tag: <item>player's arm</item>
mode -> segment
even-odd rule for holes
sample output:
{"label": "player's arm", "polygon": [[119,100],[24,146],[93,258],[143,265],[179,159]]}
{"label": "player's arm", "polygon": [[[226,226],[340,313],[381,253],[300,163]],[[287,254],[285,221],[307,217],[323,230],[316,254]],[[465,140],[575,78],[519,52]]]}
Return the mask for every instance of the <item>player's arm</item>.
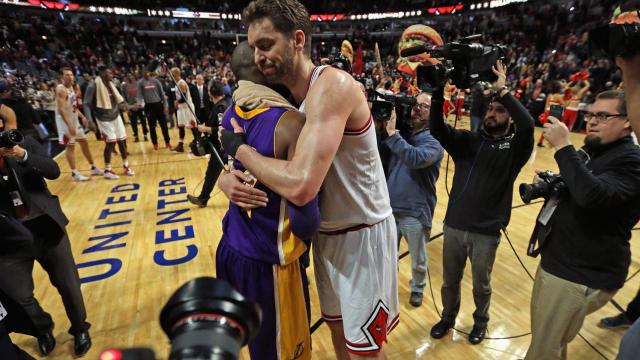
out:
{"label": "player's arm", "polygon": [[328,69],[326,74],[321,75],[306,97],[306,122],[300,134],[297,145],[300,150],[296,152],[291,160],[287,161],[264,157],[245,144],[236,148],[235,158],[241,162],[258,180],[296,205],[304,205],[310,201],[316,196],[334,158],[341,141],[347,120],[354,106],[358,101],[355,96],[361,96],[351,76],[336,70]]}
{"label": "player's arm", "polygon": [[[304,125],[305,117],[303,113],[295,111],[288,111],[282,115],[275,132],[275,143],[276,153],[279,158],[285,158],[288,160],[292,160],[295,153],[296,145],[299,135]],[[290,202],[287,203],[292,233],[302,239],[308,239],[319,229],[320,221],[320,215],[318,203],[318,196],[303,206],[298,206]]]}
{"label": "player's arm", "polygon": [[66,108],[67,106],[66,101],[68,95],[63,85],[59,85],[56,89],[56,99],[59,113],[63,120],[67,126],[71,136],[75,136],[74,135],[76,129],[72,122],[71,116],[68,112]]}

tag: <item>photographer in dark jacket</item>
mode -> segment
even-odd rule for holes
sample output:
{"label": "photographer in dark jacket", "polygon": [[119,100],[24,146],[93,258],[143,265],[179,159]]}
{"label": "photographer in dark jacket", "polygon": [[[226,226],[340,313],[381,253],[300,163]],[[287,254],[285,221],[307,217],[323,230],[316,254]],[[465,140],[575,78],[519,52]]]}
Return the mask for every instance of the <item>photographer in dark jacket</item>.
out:
{"label": "photographer in dark jacket", "polygon": [[[209,138],[210,146],[217,150],[219,154],[222,154],[220,143],[218,139],[218,134],[219,120],[226,110],[230,105],[229,100],[225,97],[222,83],[215,80],[211,82],[209,89],[209,94],[211,101],[211,111],[204,124],[198,125],[198,129],[201,133],[208,134]],[[218,178],[223,168],[214,154],[211,154],[208,164],[202,189],[199,196],[188,195],[187,198],[191,203],[200,207],[206,207],[208,200]]]}
{"label": "photographer in dark jacket", "polygon": [[500,230],[508,225],[511,211],[513,184],[517,175],[528,159],[533,149],[533,120],[527,111],[505,86],[507,68],[499,61],[493,69],[498,78],[492,85],[496,98],[490,103],[481,129],[477,132],[454,129],[443,122],[443,89],[438,89],[433,93],[430,122],[432,135],[439,141],[455,162],[455,172],[445,220],[443,254],[443,285],[441,291],[443,306],[442,320],[431,328],[431,337],[441,338],[453,327],[460,305],[460,285],[467,259],[472,262],[473,292],[476,309],[473,315],[474,325],[469,337],[471,344],[478,344],[484,339],[489,318],[489,309],[491,294],[490,277],[500,239]]}
{"label": "photographer in dark jacket", "polygon": [[[640,219],[640,149],[633,142],[630,135],[631,129],[623,92],[617,91],[606,91],[599,94],[585,115],[587,123],[587,134],[584,147],[577,151],[571,144],[567,127],[557,119],[551,118],[544,130],[545,137],[556,150],[555,157],[567,190],[557,203],[549,201],[538,220],[535,237],[538,241],[542,261],[537,271],[531,301],[531,316],[532,338],[526,359],[565,359],[567,345],[578,333],[586,316],[605,305],[624,284],[631,258],[629,242],[632,228]],[[536,176],[535,182],[540,182],[540,178]]]}
{"label": "photographer in dark jacket", "polygon": [[[55,348],[55,339],[52,332],[54,325],[51,316],[42,309],[33,295],[34,287],[32,276],[33,263],[36,259],[48,274],[52,284],[56,287],[62,298],[71,326],[69,333],[74,336],[74,351],[77,356],[85,355],[91,346],[91,341],[88,331],[90,324],[86,322],[86,311],[80,287],[80,281],[65,228],[68,221],[61,209],[58,199],[49,192],[44,178],[52,180],[59,177],[60,171],[57,163],[47,156],[45,152],[35,140],[26,136],[23,143],[10,148],[0,147],[0,214],[2,214],[3,240],[9,244],[3,243],[0,253],[0,287],[24,308],[38,330],[38,342],[40,351],[43,356],[47,355]],[[22,233],[26,236],[10,236]],[[21,231],[9,231],[15,229]]]}

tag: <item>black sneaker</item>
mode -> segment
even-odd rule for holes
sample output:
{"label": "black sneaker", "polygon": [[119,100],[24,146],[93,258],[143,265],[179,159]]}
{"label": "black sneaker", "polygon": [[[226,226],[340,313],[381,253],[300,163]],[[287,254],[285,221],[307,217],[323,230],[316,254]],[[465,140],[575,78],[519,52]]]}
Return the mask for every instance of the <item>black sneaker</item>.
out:
{"label": "black sneaker", "polygon": [[436,338],[434,339],[439,339],[445,336],[454,325],[454,324],[445,320],[442,320],[432,327],[430,333],[431,337]]}
{"label": "black sneaker", "polygon": [[188,195],[187,198],[189,202],[202,208],[206,207],[207,205],[207,201],[209,200],[203,200],[198,197],[190,195]]}
{"label": "black sneaker", "polygon": [[423,293],[417,292],[412,292],[410,296],[409,303],[414,307],[419,307],[422,305],[423,297]]}
{"label": "black sneaker", "polygon": [[134,141],[135,143],[139,142],[139,137],[137,136],[134,137]]}
{"label": "black sneaker", "polygon": [[88,352],[92,345],[92,342],[88,331],[86,331],[81,333],[74,336],[74,352],[77,357],[82,357]]}
{"label": "black sneaker", "polygon": [[624,328],[628,328],[633,324],[624,313],[621,313],[616,316],[611,317],[607,317],[600,320],[600,326],[606,328],[611,329]]}

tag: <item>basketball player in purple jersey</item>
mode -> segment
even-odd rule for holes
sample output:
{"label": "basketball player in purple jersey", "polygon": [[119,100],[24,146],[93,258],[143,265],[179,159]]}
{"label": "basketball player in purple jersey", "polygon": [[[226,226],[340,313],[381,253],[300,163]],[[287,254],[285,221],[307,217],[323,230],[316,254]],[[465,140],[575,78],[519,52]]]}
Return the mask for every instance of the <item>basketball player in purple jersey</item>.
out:
{"label": "basketball player in purple jersey", "polygon": [[[307,279],[298,259],[307,249],[309,239],[317,231],[319,224],[319,211],[316,199],[303,207],[297,207],[259,182],[254,186],[267,194],[268,204],[264,207],[246,211],[231,202],[223,223],[223,235],[216,253],[216,268],[218,277],[226,280],[246,297],[258,302],[263,312],[263,319],[259,335],[248,344],[252,359],[276,360],[281,359],[311,359],[311,348],[309,328],[309,307]],[[239,87],[234,94],[233,103],[224,114],[220,125],[231,131],[242,131],[247,143],[263,156],[271,158],[286,159],[294,153],[296,141],[304,122],[304,116],[275,91],[263,85],[266,81],[253,62],[253,50],[243,41],[234,51],[231,62],[232,70],[239,80]],[[234,168],[243,171],[243,165],[235,160]]]}
{"label": "basketball player in purple jersey", "polygon": [[[319,232],[313,239],[314,266],[322,315],[332,331],[332,337],[337,359],[385,358],[382,348],[388,334],[398,323],[397,264],[396,230],[370,112],[364,95],[353,78],[348,73],[326,66],[316,67],[310,59],[310,24],[308,12],[297,0],[257,0],[250,3],[242,13],[248,28],[248,42],[254,49],[254,61],[269,82],[286,85],[307,116],[300,134],[296,151],[291,160],[268,158],[244,144],[238,134],[223,130],[222,142],[226,152],[241,162],[260,182],[295,204],[304,205],[316,196],[322,187],[319,197],[321,222]],[[237,172],[221,176],[219,186],[235,204],[257,206],[266,201],[263,195],[242,185],[236,176]]]}

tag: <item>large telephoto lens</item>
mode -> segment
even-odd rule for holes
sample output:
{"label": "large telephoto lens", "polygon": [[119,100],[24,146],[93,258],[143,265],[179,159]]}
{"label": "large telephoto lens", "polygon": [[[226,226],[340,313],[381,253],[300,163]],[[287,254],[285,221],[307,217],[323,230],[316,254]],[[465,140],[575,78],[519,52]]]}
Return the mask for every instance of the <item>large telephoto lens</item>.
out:
{"label": "large telephoto lens", "polygon": [[171,350],[169,359],[174,360],[196,359],[219,360],[237,360],[241,348],[249,342],[258,332],[261,322],[262,314],[257,304],[246,299],[225,281],[208,277],[200,277],[186,283],[175,292],[161,311],[160,318],[161,325],[171,342]]}

